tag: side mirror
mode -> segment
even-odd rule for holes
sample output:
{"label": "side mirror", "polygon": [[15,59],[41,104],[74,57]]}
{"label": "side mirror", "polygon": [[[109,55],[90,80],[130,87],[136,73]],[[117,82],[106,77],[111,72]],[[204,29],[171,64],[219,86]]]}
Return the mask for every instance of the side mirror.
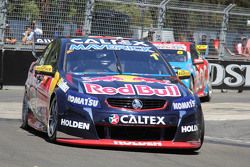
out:
{"label": "side mirror", "polygon": [[52,76],[54,75],[53,68],[51,65],[43,65],[39,66],[35,66],[35,74],[42,74]]}
{"label": "side mirror", "polygon": [[191,75],[189,71],[185,70],[177,70],[177,75],[179,78],[180,79],[189,79]]}
{"label": "side mirror", "polygon": [[193,65],[194,64],[195,65],[200,64],[204,64],[204,60],[202,59],[194,59]]}

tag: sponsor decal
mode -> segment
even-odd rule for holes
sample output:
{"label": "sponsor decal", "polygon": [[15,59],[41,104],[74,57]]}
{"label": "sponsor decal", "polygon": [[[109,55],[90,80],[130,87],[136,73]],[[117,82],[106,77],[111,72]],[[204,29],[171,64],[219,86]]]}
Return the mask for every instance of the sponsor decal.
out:
{"label": "sponsor decal", "polygon": [[86,45],[82,44],[71,44],[69,48],[69,50],[92,50],[90,49],[97,50],[105,50],[103,49],[110,50],[122,50],[129,51],[146,52],[154,52],[152,49],[151,51],[152,47],[136,46],[117,45],[106,45],[90,44]]}
{"label": "sponsor decal", "polygon": [[36,71],[45,72],[51,73],[53,70],[52,66],[50,65],[42,65],[40,66],[36,66],[35,69]]}
{"label": "sponsor decal", "polygon": [[149,86],[145,85],[138,85],[126,84],[125,83],[123,87],[113,88],[115,87],[104,87],[98,84],[96,84],[84,83],[84,85],[86,93],[91,94],[99,94],[114,95],[118,94],[125,95],[133,95],[152,96],[154,95],[164,97],[168,96],[177,97],[181,96],[179,89],[176,85],[165,85],[163,89],[157,88],[153,88]]}
{"label": "sponsor decal", "polygon": [[120,116],[116,114],[112,114],[109,118],[109,122],[114,125],[118,124],[119,123],[125,124],[130,125],[128,124],[135,125],[166,125],[165,121],[164,123],[164,118],[166,117],[160,116],[140,116],[128,115],[124,115]]}
{"label": "sponsor decal", "polygon": [[186,45],[182,44],[169,44],[171,43],[167,44],[169,43],[159,44],[154,43],[155,46],[159,49],[174,50],[179,50],[186,51],[187,49]]}
{"label": "sponsor decal", "polygon": [[71,42],[77,44],[91,44],[112,45],[118,45],[135,46],[149,46],[149,45],[142,41],[130,40],[118,39],[120,40],[114,39],[92,39],[90,38],[86,39],[82,39],[76,38],[78,39],[71,39]]}
{"label": "sponsor decal", "polygon": [[168,80],[160,80],[152,78],[147,78],[135,76],[123,75],[115,75],[113,76],[108,76],[92,78],[86,77],[82,77],[84,83],[85,82],[96,82],[100,81],[109,82],[117,81],[124,82],[138,82],[155,83],[164,84],[168,84],[172,83]]}
{"label": "sponsor decal", "polygon": [[175,102],[173,104],[173,108],[174,110],[178,110],[189,109],[194,108],[196,103],[195,100],[190,99],[189,101]]}
{"label": "sponsor decal", "polygon": [[67,84],[66,80],[65,82],[63,78],[61,78],[57,84],[62,91],[66,93],[68,91],[69,87]]}
{"label": "sponsor decal", "polygon": [[42,38],[38,38],[37,40],[36,38],[36,43],[41,44],[48,44],[52,42],[54,40],[52,39]]}
{"label": "sponsor decal", "polygon": [[61,119],[61,125],[64,126],[68,127],[81,129],[85,130],[89,130],[90,128],[90,124],[88,123],[81,122],[64,119]]}
{"label": "sponsor decal", "polygon": [[[209,66],[211,72],[212,70],[213,76],[212,81],[212,85],[214,88],[223,89],[229,88],[230,89],[238,89],[240,88],[245,89],[249,89],[250,87],[250,74],[249,76],[250,70],[250,63],[248,62],[240,62],[236,63],[231,61],[222,61],[220,62],[210,63]],[[213,62],[215,61],[210,61]]]}
{"label": "sponsor decal", "polygon": [[120,119],[118,115],[116,114],[112,114],[109,118],[109,122],[114,125],[118,124],[119,123],[119,119]]}
{"label": "sponsor decal", "polygon": [[183,133],[194,132],[198,131],[198,126],[196,125],[190,125],[186,126],[181,126],[181,132]]}
{"label": "sponsor decal", "polygon": [[74,104],[83,106],[92,107],[100,108],[100,104],[99,100],[95,97],[90,96],[82,94],[72,92],[71,90],[68,94],[67,99],[69,102]]}
{"label": "sponsor decal", "polygon": [[115,145],[119,145],[130,146],[162,146],[162,143],[161,142],[157,142],[143,141],[113,141]]}

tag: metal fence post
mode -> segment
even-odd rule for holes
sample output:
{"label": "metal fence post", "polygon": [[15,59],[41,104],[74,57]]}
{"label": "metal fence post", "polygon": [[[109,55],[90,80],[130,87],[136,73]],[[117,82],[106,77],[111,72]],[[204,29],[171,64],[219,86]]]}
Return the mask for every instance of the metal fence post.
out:
{"label": "metal fence post", "polygon": [[1,64],[0,69],[0,91],[3,87],[3,73],[4,67],[3,69],[4,64],[3,60],[4,54],[4,35],[6,24],[5,26],[6,21],[7,7],[7,0],[1,0],[0,3],[0,10],[1,8],[0,13],[0,47],[2,51],[1,56],[1,60],[0,58],[1,63],[0,64]]}
{"label": "metal fence post", "polygon": [[220,34],[220,38],[219,36],[220,40],[219,53],[219,58],[223,60],[223,59],[225,55],[226,39],[227,32],[228,28],[229,14],[229,12],[237,5],[235,4],[231,4],[229,5],[224,9],[224,13],[223,20],[221,25]]}
{"label": "metal fence post", "polygon": [[85,34],[87,35],[91,34],[91,30],[92,18],[93,16],[92,15],[93,13],[95,0],[87,0],[86,8],[85,13],[84,29]]}
{"label": "metal fence post", "polygon": [[159,41],[162,41],[162,33],[164,24],[165,18],[167,7],[166,8],[167,4],[172,0],[163,0],[160,4],[160,6],[158,18],[158,24],[157,28],[158,26],[158,31],[160,31],[160,33],[159,37],[157,37],[158,42]]}

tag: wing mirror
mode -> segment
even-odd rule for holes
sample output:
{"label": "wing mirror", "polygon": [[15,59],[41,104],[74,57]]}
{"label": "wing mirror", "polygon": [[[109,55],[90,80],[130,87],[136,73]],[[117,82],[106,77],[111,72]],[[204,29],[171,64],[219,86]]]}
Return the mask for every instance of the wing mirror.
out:
{"label": "wing mirror", "polygon": [[35,66],[35,74],[40,74],[52,76],[54,75],[53,68],[51,65],[43,65],[39,66]]}
{"label": "wing mirror", "polygon": [[185,70],[177,70],[177,75],[179,78],[180,79],[189,79],[191,75],[189,71]]}

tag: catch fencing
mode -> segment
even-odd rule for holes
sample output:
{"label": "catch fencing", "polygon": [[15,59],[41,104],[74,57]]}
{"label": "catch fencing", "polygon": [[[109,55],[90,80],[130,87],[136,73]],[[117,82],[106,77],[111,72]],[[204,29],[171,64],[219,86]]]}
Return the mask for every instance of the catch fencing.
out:
{"label": "catch fencing", "polygon": [[[31,46],[23,44],[22,37],[32,21],[36,21],[35,27],[41,29],[43,33],[36,36],[35,44],[38,50],[41,44],[46,44],[58,36],[73,36],[92,35],[117,36],[159,41],[192,41],[197,43],[206,42],[210,47],[211,54],[218,54],[222,58],[227,55],[228,51],[234,52],[236,44],[244,37],[249,38],[250,30],[250,9],[237,7],[236,5],[232,4],[228,6],[222,5],[199,3],[175,0],[81,0],[83,1],[75,0],[24,0],[20,1],[8,0],[0,0],[0,8],[2,9],[0,15],[0,34],[2,41],[1,46],[7,49],[12,49],[19,50],[27,48],[31,48]],[[16,40],[15,44],[11,44],[4,39],[12,35]]]}

